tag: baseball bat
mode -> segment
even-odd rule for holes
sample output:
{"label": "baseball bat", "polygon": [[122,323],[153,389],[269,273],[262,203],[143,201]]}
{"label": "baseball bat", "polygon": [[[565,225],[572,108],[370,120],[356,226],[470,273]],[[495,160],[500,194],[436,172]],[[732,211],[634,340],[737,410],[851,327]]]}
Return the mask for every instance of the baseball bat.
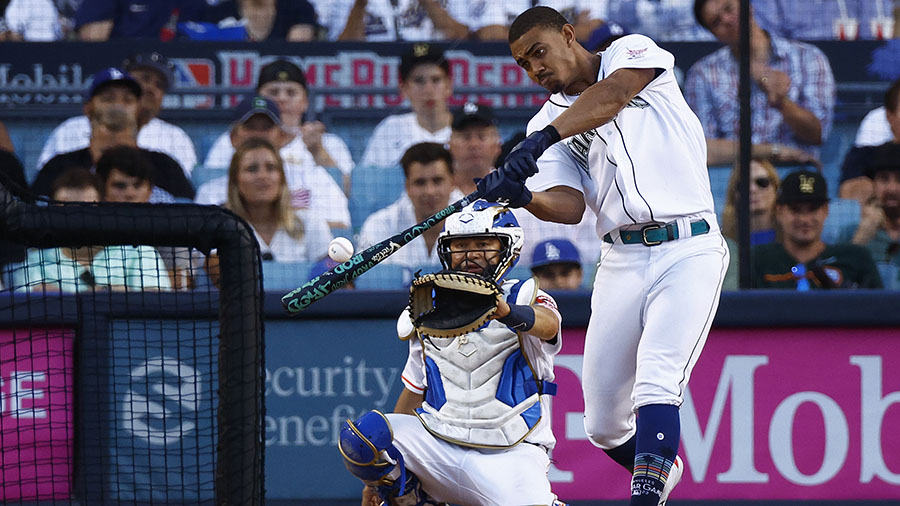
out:
{"label": "baseball bat", "polygon": [[479,198],[479,192],[476,190],[419,223],[393,236],[370,247],[364,251],[353,256],[348,260],[317,276],[282,297],[282,305],[289,314],[296,314],[315,302],[357,278],[448,216],[462,209]]}

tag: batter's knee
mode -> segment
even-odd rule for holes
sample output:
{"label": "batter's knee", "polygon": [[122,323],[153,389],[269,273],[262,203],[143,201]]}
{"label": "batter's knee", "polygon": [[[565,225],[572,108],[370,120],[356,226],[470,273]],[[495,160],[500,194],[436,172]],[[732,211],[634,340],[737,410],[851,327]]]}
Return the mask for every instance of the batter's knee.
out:
{"label": "batter's knee", "polygon": [[586,416],[585,421],[585,431],[591,443],[600,448],[605,450],[609,450],[620,446],[629,440],[635,433],[635,427],[631,424],[609,420],[596,419],[592,420]]}

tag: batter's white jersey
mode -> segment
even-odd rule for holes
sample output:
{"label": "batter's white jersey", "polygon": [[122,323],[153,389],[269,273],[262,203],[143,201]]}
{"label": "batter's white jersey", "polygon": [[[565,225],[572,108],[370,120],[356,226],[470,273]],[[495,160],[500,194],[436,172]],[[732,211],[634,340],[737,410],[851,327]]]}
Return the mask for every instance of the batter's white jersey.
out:
{"label": "batter's white jersey", "polygon": [[[683,98],[673,73],[674,57],[645,36],[634,34],[619,39],[603,52],[598,77],[599,82],[620,68],[649,68],[663,70],[614,119],[602,126],[568,138],[550,147],[538,160],[539,173],[527,180],[527,186],[534,192],[557,186],[568,186],[583,192],[587,204],[597,215],[597,232],[600,236],[624,226],[654,222],[666,223],[681,217],[705,218],[713,230],[717,228],[706,163],[706,142],[700,122]],[[550,98],[528,124],[528,133],[543,129],[579,97],[558,93]],[[677,137],[678,142],[669,142],[671,137]]]}

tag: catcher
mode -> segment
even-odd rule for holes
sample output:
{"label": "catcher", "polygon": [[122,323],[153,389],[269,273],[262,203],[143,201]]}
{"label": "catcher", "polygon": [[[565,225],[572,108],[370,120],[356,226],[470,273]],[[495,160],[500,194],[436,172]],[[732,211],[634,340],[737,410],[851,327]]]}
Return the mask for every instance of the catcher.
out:
{"label": "catcher", "polygon": [[522,230],[508,208],[479,200],[448,218],[438,239],[438,250],[444,271],[415,278],[411,288],[410,305],[398,320],[398,335],[409,342],[409,354],[402,376],[405,387],[391,415],[372,410],[354,421],[347,420],[342,427],[339,446],[347,468],[366,483],[363,495],[363,506],[385,504],[394,506],[452,504],[467,505],[561,505],[552,492],[547,474],[550,462],[548,454],[555,444],[550,421],[549,396],[555,393],[553,358],[560,350],[561,319],[553,299],[538,288],[535,280],[504,279],[516,262],[524,239]]}

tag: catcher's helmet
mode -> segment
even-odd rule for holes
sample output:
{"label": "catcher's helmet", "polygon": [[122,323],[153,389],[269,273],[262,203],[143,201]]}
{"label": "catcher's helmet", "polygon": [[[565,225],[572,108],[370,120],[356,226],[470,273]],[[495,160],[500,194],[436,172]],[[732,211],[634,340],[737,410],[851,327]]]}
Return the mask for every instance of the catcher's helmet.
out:
{"label": "catcher's helmet", "polygon": [[496,266],[489,266],[485,269],[484,276],[499,282],[516,263],[524,242],[524,233],[510,209],[495,203],[478,200],[445,219],[444,228],[438,238],[438,254],[444,269],[452,269],[450,243],[451,239],[462,237],[495,237],[501,241],[500,259]]}

